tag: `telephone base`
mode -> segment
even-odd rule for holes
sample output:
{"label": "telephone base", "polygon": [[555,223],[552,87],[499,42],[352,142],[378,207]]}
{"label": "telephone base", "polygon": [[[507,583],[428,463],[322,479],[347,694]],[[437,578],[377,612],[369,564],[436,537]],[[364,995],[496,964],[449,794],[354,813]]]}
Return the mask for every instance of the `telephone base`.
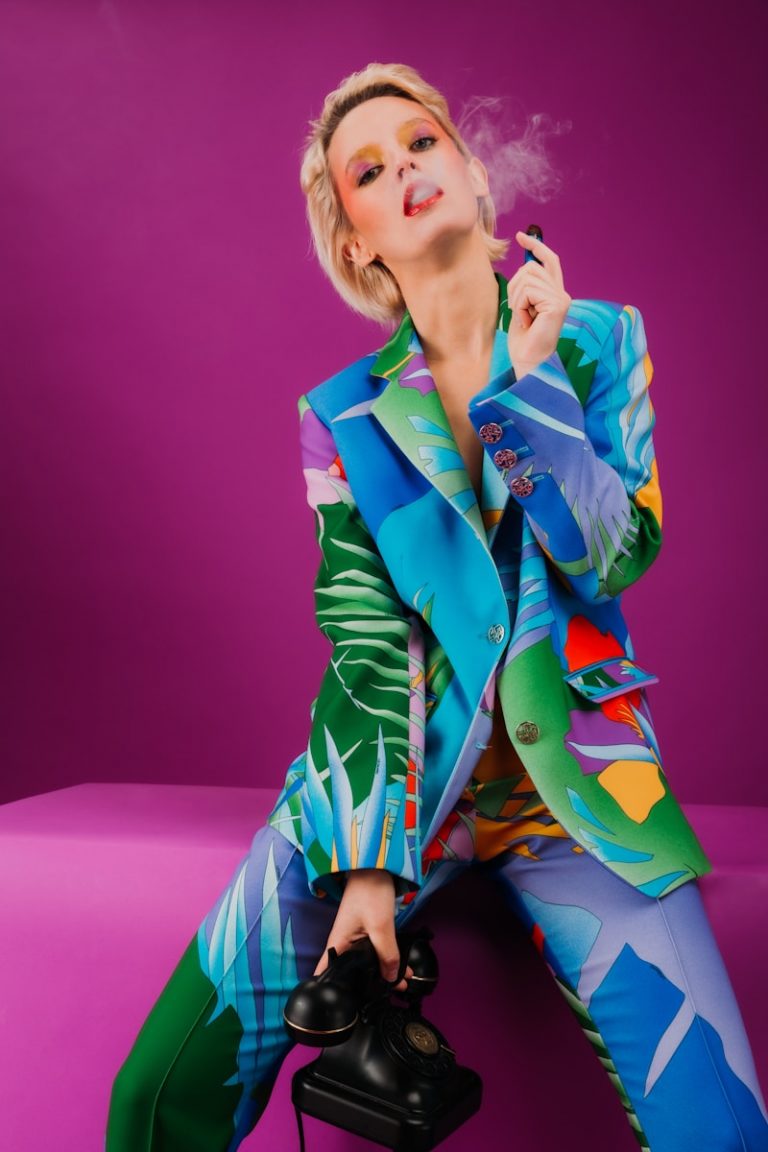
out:
{"label": "telephone base", "polygon": [[423,1085],[426,1090],[422,1095],[418,1076],[409,1085],[407,1102],[397,1103],[324,1075],[321,1069],[326,1050],[317,1060],[297,1070],[292,1079],[292,1100],[295,1107],[306,1114],[325,1121],[397,1152],[429,1152],[480,1109],[482,1096],[482,1082],[476,1072],[456,1065],[449,1084],[443,1084],[442,1100],[436,1101],[431,1085]]}

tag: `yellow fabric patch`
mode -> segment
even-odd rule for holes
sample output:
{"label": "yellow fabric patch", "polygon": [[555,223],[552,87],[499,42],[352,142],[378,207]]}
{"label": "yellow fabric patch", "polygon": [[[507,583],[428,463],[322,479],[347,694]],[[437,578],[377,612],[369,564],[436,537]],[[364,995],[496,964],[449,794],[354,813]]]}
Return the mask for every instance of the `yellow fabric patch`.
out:
{"label": "yellow fabric patch", "polygon": [[623,760],[616,760],[605,768],[597,777],[598,781],[613,798],[625,814],[638,823],[644,821],[655,804],[665,796],[665,788],[660,777],[658,765],[654,763]]}
{"label": "yellow fabric patch", "polygon": [[635,504],[639,507],[649,508],[654,514],[660,529],[662,525],[662,500],[660,488],[657,462],[654,456],[651,465],[651,476],[645,485],[636,492],[633,498]]}

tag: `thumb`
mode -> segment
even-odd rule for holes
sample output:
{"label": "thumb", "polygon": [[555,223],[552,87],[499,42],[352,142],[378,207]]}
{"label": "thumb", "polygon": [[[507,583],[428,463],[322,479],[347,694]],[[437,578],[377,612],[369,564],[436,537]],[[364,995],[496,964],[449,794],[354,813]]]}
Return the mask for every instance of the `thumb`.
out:
{"label": "thumb", "polygon": [[328,943],[321,956],[314,970],[313,975],[316,976],[320,975],[328,966]]}

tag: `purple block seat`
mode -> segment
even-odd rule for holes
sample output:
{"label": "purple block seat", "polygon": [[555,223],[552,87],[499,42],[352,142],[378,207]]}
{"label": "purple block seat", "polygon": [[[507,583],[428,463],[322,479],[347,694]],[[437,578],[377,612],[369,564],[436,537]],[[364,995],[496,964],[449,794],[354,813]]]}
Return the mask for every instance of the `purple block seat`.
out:
{"label": "purple block seat", "polygon": [[[22,1152],[101,1152],[111,1083],[144,1019],[197,926],[231,876],[275,800],[274,790],[193,786],[86,783],[0,806],[0,987],[0,1107],[4,1147]],[[441,982],[426,1010],[456,1046],[460,1061],[478,1070],[485,1084],[482,1111],[442,1145],[448,1152],[534,1147],[540,1152],[634,1151],[637,1147],[613,1090],[536,953],[494,890],[469,874],[435,895],[426,911],[441,965]],[[763,1084],[768,1078],[768,1000],[761,990],[768,963],[768,808],[686,805],[716,869],[700,885],[742,1008]],[[285,1063],[264,1118],[242,1147],[247,1152],[266,1147],[299,1148],[289,1089],[292,1071],[314,1054],[296,1047]],[[306,1122],[308,1152],[362,1152],[377,1146],[311,1119]]]}

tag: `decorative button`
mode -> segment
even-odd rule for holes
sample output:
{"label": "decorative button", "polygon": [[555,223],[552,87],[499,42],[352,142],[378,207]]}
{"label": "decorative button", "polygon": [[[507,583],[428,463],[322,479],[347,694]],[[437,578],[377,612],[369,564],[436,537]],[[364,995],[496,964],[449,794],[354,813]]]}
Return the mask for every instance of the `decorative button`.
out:
{"label": "decorative button", "polygon": [[505,634],[505,629],[503,625],[497,622],[489,627],[487,634],[489,641],[495,644],[499,644],[503,641]]}
{"label": "decorative button", "polygon": [[492,444],[498,442],[501,438],[503,434],[502,426],[495,422],[489,422],[482,425],[479,429],[479,437],[486,443]]}
{"label": "decorative button", "polygon": [[529,721],[523,721],[516,727],[516,736],[520,743],[527,745],[533,744],[538,740],[540,733],[539,727],[535,722]]}
{"label": "decorative button", "polygon": [[513,467],[517,462],[517,453],[510,449],[500,449],[495,452],[493,458],[496,465],[502,468],[508,469]]}
{"label": "decorative button", "polygon": [[518,497],[526,497],[530,495],[534,487],[533,482],[527,477],[517,477],[510,483],[510,490],[512,494]]}

